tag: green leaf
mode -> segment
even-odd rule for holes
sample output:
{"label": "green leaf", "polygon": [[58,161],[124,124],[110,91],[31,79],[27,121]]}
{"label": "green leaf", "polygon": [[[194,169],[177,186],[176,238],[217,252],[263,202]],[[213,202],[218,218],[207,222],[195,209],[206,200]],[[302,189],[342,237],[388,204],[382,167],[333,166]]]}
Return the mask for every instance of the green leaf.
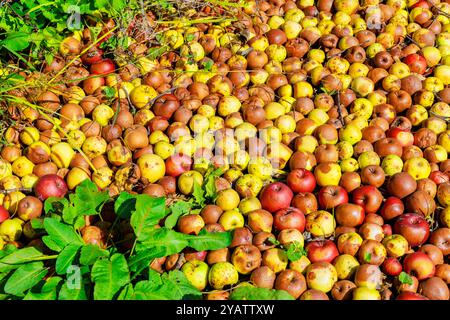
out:
{"label": "green leaf", "polygon": [[143,270],[149,267],[151,260],[162,257],[166,256],[167,250],[163,247],[155,247],[157,248],[152,248],[140,251],[133,255],[129,259],[129,263],[128,263],[130,270],[138,274]]}
{"label": "green leaf", "polygon": [[201,187],[199,183],[198,183],[194,180],[193,188],[193,192],[192,194],[194,197],[195,203],[199,206],[203,207],[205,203],[206,199],[205,198],[205,190]]}
{"label": "green leaf", "polygon": [[67,273],[67,269],[71,266],[81,246],[80,245],[68,244],[60,253],[56,261],[56,273],[62,275]]}
{"label": "green leaf", "polygon": [[44,268],[44,264],[41,262],[34,262],[32,263],[26,264],[18,268],[11,276],[6,283],[4,288],[5,292],[14,295],[19,296],[23,295],[24,291],[28,290],[41,281],[43,277],[47,274],[47,270]]}
{"label": "green leaf", "polygon": [[83,246],[81,250],[80,257],[80,263],[83,265],[90,265],[94,264],[96,260],[103,257],[107,257],[109,256],[109,252],[95,245],[89,244],[90,245]]}
{"label": "green leaf", "polygon": [[117,216],[118,216],[123,219],[128,219],[130,218],[133,211],[135,211],[136,201],[136,196],[133,195],[127,192],[121,192],[119,196],[115,201],[114,206],[114,210]]}
{"label": "green leaf", "polygon": [[37,292],[28,291],[28,292],[24,298],[24,300],[56,300],[57,296],[57,288],[58,284],[62,281],[62,277],[51,277],[47,279],[41,290],[41,292],[35,293]]}
{"label": "green leaf", "polygon": [[148,249],[157,249],[161,248],[164,252],[164,256],[169,255],[180,252],[189,245],[188,238],[190,237],[186,235],[163,227],[154,230],[149,236],[149,239],[137,245],[137,251]]}
{"label": "green leaf", "polygon": [[402,284],[406,284],[411,285],[413,284],[413,280],[410,275],[409,276],[406,272],[402,271],[399,275],[399,280]]}
{"label": "green leaf", "polygon": [[193,34],[190,34],[186,35],[186,41],[189,42],[194,40],[195,39],[195,35]]}
{"label": "green leaf", "polygon": [[34,218],[30,220],[31,225],[33,229],[44,229],[44,223],[43,225],[44,220],[39,218]]}
{"label": "green leaf", "polygon": [[140,300],[170,300],[193,299],[198,299],[202,296],[201,292],[190,283],[181,271],[176,270],[165,273],[161,276],[160,275],[158,281],[140,281],[135,285],[133,299]]}
{"label": "green leaf", "polygon": [[177,201],[170,206],[171,212],[171,213],[165,220],[165,227],[172,229],[176,225],[179,218],[184,215],[190,211],[192,205],[190,202],[184,201]]}
{"label": "green leaf", "polygon": [[97,260],[92,268],[91,277],[92,281],[95,283],[94,290],[94,300],[111,300],[118,291],[130,281],[128,265],[125,257],[121,254],[114,254],[110,260]]}
{"label": "green leaf", "polygon": [[67,283],[66,281],[62,286],[60,291],[59,293],[58,300],[87,300],[87,296],[86,294],[84,284],[83,286],[82,284],[80,288],[70,288]]}
{"label": "green leaf", "polygon": [[45,229],[49,235],[42,238],[45,244],[48,245],[46,239],[55,246],[52,250],[59,252],[64,249],[67,245],[71,244],[78,245],[83,245],[84,243],[80,236],[76,233],[74,229],[68,225],[57,221],[53,218],[44,218],[44,225]]}
{"label": "green leaf", "polygon": [[178,270],[173,270],[168,273],[164,273],[161,278],[162,280],[163,286],[167,287],[170,291],[173,298],[177,300],[186,299],[190,299],[201,298],[202,294],[198,289],[193,286],[182,272]]}
{"label": "green leaf", "polygon": [[134,295],[134,293],[133,284],[130,283],[123,288],[117,298],[117,300],[132,300]]}
{"label": "green leaf", "polygon": [[83,212],[83,215],[93,215],[98,214],[101,210],[103,206],[109,199],[109,195],[107,191],[102,192],[98,191],[98,188],[96,184],[90,180],[86,179],[79,185],[77,187],[75,191],[76,198],[74,198],[74,206],[77,208],[78,212]]}
{"label": "green leaf", "polygon": [[268,240],[271,244],[276,245],[280,245],[280,243],[277,239],[273,237],[269,237],[268,239],[267,237],[267,242]]}
{"label": "green leaf", "polygon": [[233,290],[230,296],[230,300],[295,300],[287,291],[281,290],[270,289],[262,288],[261,288],[248,285],[244,286],[240,286]]}
{"label": "green leaf", "polygon": [[21,264],[32,261],[32,260],[38,258],[46,256],[34,247],[27,247],[25,248],[19,249],[5,256],[0,259],[0,272],[7,272],[16,268],[20,267]]}
{"label": "green leaf", "polygon": [[203,229],[198,235],[185,235],[188,239],[188,246],[198,251],[211,250],[215,250],[224,248],[229,246],[232,240],[232,236],[231,232],[218,232],[210,233]]}
{"label": "green leaf", "polygon": [[371,253],[367,253],[367,251],[364,255],[364,261],[369,262],[370,262],[372,257]]}
{"label": "green leaf", "polygon": [[291,261],[295,261],[299,260],[302,256],[306,256],[307,254],[306,250],[303,247],[298,241],[295,241],[289,244],[289,245],[286,253],[289,260]]}
{"label": "green leaf", "polygon": [[213,202],[215,201],[217,197],[217,193],[215,185],[215,182],[216,178],[221,176],[224,172],[224,168],[222,167],[216,169],[211,165],[206,175],[204,184],[205,192],[205,197],[209,199],[209,200]]}
{"label": "green leaf", "polygon": [[207,71],[211,71],[212,69],[212,67],[214,63],[212,60],[208,60],[204,62],[203,65],[205,70]]}
{"label": "green leaf", "polygon": [[114,98],[115,92],[116,94],[116,90],[114,88],[110,87],[105,87],[103,90],[103,92],[108,99],[110,99]]}
{"label": "green leaf", "polygon": [[68,206],[69,204],[68,200],[65,198],[54,197],[50,197],[45,200],[44,205],[44,210],[46,214],[60,214],[62,213],[64,208]]}
{"label": "green leaf", "polygon": [[144,241],[148,239],[156,224],[166,215],[165,206],[165,198],[163,197],[156,198],[145,194],[137,195],[136,206],[136,210],[132,214],[130,221],[130,223],[134,230],[136,236],[138,240]]}
{"label": "green leaf", "polygon": [[29,36],[27,33],[23,32],[9,32],[6,38],[0,42],[0,44],[9,50],[14,52],[18,52],[23,50],[27,48],[30,44],[29,40]]}

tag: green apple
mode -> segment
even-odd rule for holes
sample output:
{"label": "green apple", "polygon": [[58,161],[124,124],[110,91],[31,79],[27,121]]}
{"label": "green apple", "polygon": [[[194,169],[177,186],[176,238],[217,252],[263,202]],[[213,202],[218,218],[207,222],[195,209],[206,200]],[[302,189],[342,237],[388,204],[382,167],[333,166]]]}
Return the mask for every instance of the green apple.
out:
{"label": "green apple", "polygon": [[356,144],[358,142],[362,139],[362,132],[356,125],[350,124],[339,130],[339,135],[340,141],[344,141],[348,142],[352,145]]}
{"label": "green apple", "polygon": [[386,252],[388,256],[392,257],[397,258],[401,257],[406,254],[409,248],[409,245],[407,240],[401,235],[397,234],[393,234],[393,235],[388,236],[383,239],[382,243],[386,249]]}
{"label": "green apple", "polygon": [[379,166],[381,161],[380,158],[376,152],[372,151],[364,151],[358,158],[358,162],[361,169],[362,169],[370,165],[375,165]]}
{"label": "green apple", "polygon": [[309,213],[306,217],[306,230],[311,233],[315,237],[329,237],[335,232],[336,222],[333,215],[329,212],[322,210],[313,212]]}
{"label": "green apple", "polygon": [[189,195],[194,191],[194,183],[197,183],[200,187],[203,183],[203,177],[200,172],[194,170],[190,170],[181,174],[177,181],[178,188],[182,194]]}
{"label": "green apple", "polygon": [[235,188],[236,190],[242,198],[255,197],[258,195],[261,190],[263,186],[263,184],[262,180],[258,177],[252,174],[246,174],[237,179],[237,180],[235,184]]}
{"label": "green apple", "polygon": [[245,215],[252,211],[257,210],[262,208],[261,204],[258,198],[256,196],[254,197],[246,198],[241,200],[238,207],[240,211],[243,215]]}
{"label": "green apple", "polygon": [[424,158],[412,158],[407,160],[404,164],[403,170],[404,172],[408,172],[415,180],[418,180],[426,178],[430,175],[431,171],[431,167],[428,161]]}
{"label": "green apple", "polygon": [[233,210],[228,210],[223,212],[219,219],[218,223],[223,226],[223,228],[227,231],[232,230],[243,227],[245,223],[244,216],[240,213],[238,209],[231,209]]}
{"label": "green apple", "polygon": [[403,167],[403,161],[399,156],[392,154],[390,154],[385,157],[382,161],[381,166],[387,176],[391,176],[402,171]]}
{"label": "green apple", "polygon": [[222,289],[228,285],[232,285],[237,283],[239,279],[239,275],[235,267],[231,263],[227,262],[219,262],[212,265],[209,271],[208,276],[208,281],[211,286],[215,289]]}
{"label": "green apple", "polygon": [[340,255],[334,259],[333,264],[336,270],[338,278],[339,279],[341,280],[352,279],[354,274],[356,271],[359,265],[360,265],[358,261],[354,256],[347,254],[344,254]]}
{"label": "green apple", "polygon": [[354,152],[352,144],[347,141],[342,141],[338,143],[337,142],[336,147],[339,153],[339,159],[341,160],[350,159],[352,156]]}
{"label": "green apple", "polygon": [[22,226],[24,222],[21,220],[17,218],[12,218],[14,219],[8,219],[2,222],[0,226],[0,236],[8,241],[15,241],[19,239],[22,233]]}
{"label": "green apple", "polygon": [[341,168],[338,164],[330,162],[321,163],[315,167],[314,174],[316,181],[319,186],[339,185],[340,180],[341,176]]}
{"label": "green apple", "polygon": [[370,289],[366,287],[356,287],[358,288],[354,288],[352,292],[353,296],[353,300],[381,300],[381,296],[379,292],[375,289]]}
{"label": "green apple", "polygon": [[307,284],[310,289],[318,290],[327,293],[332,289],[333,285],[337,282],[338,278],[336,269],[333,265],[327,262],[317,262],[308,266],[306,270],[306,274],[305,279],[306,277]]}
{"label": "green apple", "polygon": [[353,158],[348,158],[350,159],[345,159],[340,162],[341,171],[344,172],[354,172],[358,170],[359,169],[359,165],[357,160]]}
{"label": "green apple", "polygon": [[181,270],[184,274],[190,283],[200,291],[204,290],[207,285],[208,281],[208,276],[209,266],[205,262],[198,260],[192,260],[187,262],[182,266]]}
{"label": "green apple", "polygon": [[273,168],[271,163],[267,158],[258,156],[250,159],[247,169],[249,173],[254,175],[258,177],[264,181],[270,179],[273,172]]}
{"label": "green apple", "polygon": [[217,205],[224,211],[226,211],[234,209],[238,207],[240,200],[239,194],[233,189],[226,189],[219,192],[216,199],[216,205]]}

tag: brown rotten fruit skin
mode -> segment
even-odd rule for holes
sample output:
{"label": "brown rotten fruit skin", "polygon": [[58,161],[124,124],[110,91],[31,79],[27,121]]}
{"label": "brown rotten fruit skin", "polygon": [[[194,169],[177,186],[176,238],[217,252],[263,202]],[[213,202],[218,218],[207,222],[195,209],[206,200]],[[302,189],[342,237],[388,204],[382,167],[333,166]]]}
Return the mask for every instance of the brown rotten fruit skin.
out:
{"label": "brown rotten fruit skin", "polygon": [[401,172],[393,175],[389,180],[387,184],[387,188],[390,195],[397,197],[401,199],[413,193],[417,188],[417,183],[415,179],[409,174],[405,172]]}

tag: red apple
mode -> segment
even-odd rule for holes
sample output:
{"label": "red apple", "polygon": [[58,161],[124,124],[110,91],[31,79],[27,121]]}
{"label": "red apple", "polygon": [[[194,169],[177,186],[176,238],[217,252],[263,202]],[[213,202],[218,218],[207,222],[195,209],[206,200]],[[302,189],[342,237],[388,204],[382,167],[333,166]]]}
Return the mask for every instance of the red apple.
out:
{"label": "red apple", "polygon": [[301,192],[305,193],[309,192],[313,192],[316,186],[316,181],[313,173],[306,169],[301,168],[299,169],[295,169],[288,174],[287,179],[287,183],[291,190],[296,193]]}
{"label": "red apple", "polygon": [[412,292],[410,292],[406,291],[401,293],[397,296],[396,300],[429,300],[429,299],[419,294]]}
{"label": "red apple", "polygon": [[318,198],[319,206],[324,209],[331,209],[336,207],[341,204],[347,203],[349,199],[347,191],[343,187],[339,186],[326,186],[321,188],[318,194]]}
{"label": "red apple", "polygon": [[415,247],[421,245],[426,242],[430,234],[429,224],[421,215],[413,213],[408,213],[400,216],[397,220],[394,225],[394,233],[399,234],[406,238],[408,242],[411,247]]}
{"label": "red apple", "polygon": [[385,236],[389,236],[392,235],[392,226],[389,224],[383,224],[382,227],[383,233]]}
{"label": "red apple", "polygon": [[408,146],[412,146],[414,142],[414,136],[411,132],[404,129],[402,129],[398,127],[393,127],[388,130],[387,129],[386,136],[388,138],[394,138],[404,147]]}
{"label": "red apple", "polygon": [[362,186],[353,191],[353,203],[357,204],[363,207],[366,213],[366,214],[371,213],[376,213],[380,207],[382,203],[383,197],[380,191],[376,187],[369,185],[365,185],[367,186]]}
{"label": "red apple", "polygon": [[432,171],[429,177],[436,185],[438,185],[442,183],[447,182],[450,180],[449,176],[441,171],[437,170],[438,171]]}
{"label": "red apple", "polygon": [[433,262],[428,255],[422,252],[418,251],[407,255],[403,262],[403,267],[405,272],[416,277],[420,281],[429,278],[433,276],[435,272],[435,266]]}
{"label": "red apple", "polygon": [[296,229],[303,233],[305,227],[305,223],[306,223],[304,214],[298,209],[294,207],[291,207],[283,209],[277,211],[274,216],[274,225],[276,229],[280,231],[287,229]]}
{"label": "red apple", "polygon": [[395,197],[390,197],[386,199],[381,208],[380,213],[384,220],[390,220],[395,218],[403,214],[404,210],[404,205],[402,201],[399,198]]}
{"label": "red apple", "polygon": [[412,53],[414,54],[410,54],[404,58],[404,63],[408,65],[410,69],[411,72],[420,74],[424,74],[427,68],[427,64],[426,59],[422,56],[416,53]]}
{"label": "red apple", "polygon": [[273,213],[279,210],[289,207],[293,197],[293,193],[291,189],[285,184],[281,182],[276,182],[266,185],[268,186],[264,187],[260,194],[260,200],[262,208],[268,211]]}
{"label": "red apple", "polygon": [[327,262],[331,263],[339,254],[338,250],[334,242],[330,240],[317,240],[311,242],[307,244],[305,248],[307,252],[307,256],[311,263],[322,262]]}
{"label": "red apple", "polygon": [[397,259],[392,257],[387,257],[389,258],[386,258],[382,265],[382,269],[385,274],[392,276],[397,276],[401,273],[402,269],[402,265]]}
{"label": "red apple", "polygon": [[414,8],[420,7],[426,9],[430,9],[430,5],[427,0],[421,0],[411,6],[411,11]]}
{"label": "red apple", "polygon": [[99,62],[102,60],[103,50],[95,46],[91,48],[86,52],[86,53],[81,56],[82,62],[87,65],[91,65],[91,64]]}
{"label": "red apple", "polygon": [[173,177],[177,177],[181,175],[181,174],[190,170],[191,168],[192,163],[192,159],[190,156],[182,154],[175,154],[168,157],[165,161],[166,175],[172,176]]}
{"label": "red apple", "polygon": [[111,59],[104,59],[100,61],[92,64],[90,68],[90,72],[97,75],[108,74],[114,72],[115,68],[114,63]]}
{"label": "red apple", "polygon": [[0,207],[0,223],[1,223],[6,220],[9,219],[10,216],[8,210],[6,210],[1,204]]}
{"label": "red apple", "polygon": [[64,197],[68,191],[67,183],[61,177],[56,174],[46,174],[48,175],[41,176],[34,187],[34,191],[37,197],[42,201],[43,201],[52,196],[55,197]]}

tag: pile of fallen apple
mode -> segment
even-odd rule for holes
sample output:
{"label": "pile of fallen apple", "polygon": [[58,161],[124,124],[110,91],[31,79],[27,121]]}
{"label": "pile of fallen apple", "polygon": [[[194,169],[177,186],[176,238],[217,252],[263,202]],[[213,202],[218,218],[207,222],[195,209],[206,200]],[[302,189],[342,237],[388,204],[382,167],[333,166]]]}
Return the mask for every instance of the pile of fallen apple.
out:
{"label": "pile of fallen apple", "polygon": [[[0,248],[9,243],[17,246],[44,245],[32,230],[30,220],[43,217],[43,201],[51,196],[64,196],[86,179],[90,179],[102,190],[108,190],[112,197],[124,191],[167,197],[171,203],[192,197],[195,184],[201,185],[210,164],[224,171],[215,181],[216,200],[197,212],[179,217],[176,229],[182,233],[197,234],[204,228],[210,231],[234,230],[230,247],[208,252],[188,252],[155,260],[150,266],[160,272],[179,268],[192,276],[188,278],[202,291],[216,290],[208,299],[227,299],[230,287],[248,281],[258,287],[285,290],[296,299],[432,299],[449,300],[450,273],[450,126],[450,3],[438,0],[298,0],[251,0],[237,13],[237,21],[161,26],[160,55],[148,58],[149,45],[134,38],[127,55],[104,52],[99,45],[113,35],[114,21],[103,22],[103,40],[95,43],[89,28],[66,39],[51,64],[44,63],[41,73],[20,72],[28,80],[51,79],[46,86],[16,88],[9,93],[17,99],[7,105],[18,121],[6,131],[0,162]],[[105,222],[91,217],[81,232],[86,240],[107,248],[102,231]],[[285,249],[293,242],[307,251],[300,258],[289,260]],[[149,13],[149,24],[156,24]]]}

